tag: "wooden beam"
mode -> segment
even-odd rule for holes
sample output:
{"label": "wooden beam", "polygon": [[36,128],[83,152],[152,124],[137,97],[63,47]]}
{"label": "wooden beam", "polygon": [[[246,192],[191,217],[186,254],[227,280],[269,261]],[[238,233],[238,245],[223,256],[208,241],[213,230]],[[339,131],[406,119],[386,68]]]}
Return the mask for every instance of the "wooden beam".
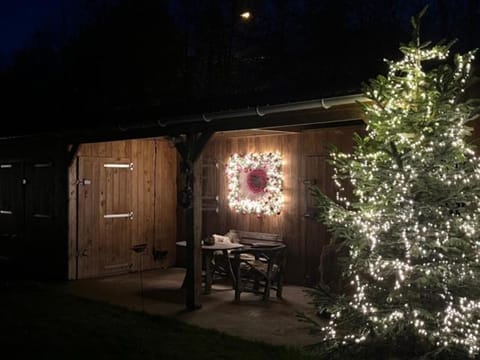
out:
{"label": "wooden beam", "polygon": [[208,142],[211,138],[213,136],[214,132],[213,130],[208,130],[206,131],[201,133],[197,138],[195,142],[192,157],[193,162],[194,162],[198,159],[201,154],[202,151]]}
{"label": "wooden beam", "polygon": [[201,284],[202,264],[201,243],[197,237],[195,237],[194,228],[194,211],[193,207],[185,209],[184,215],[185,213],[186,238],[187,242],[186,251],[186,260],[187,264],[186,279],[186,295],[185,302],[187,310],[192,311],[201,308]]}
{"label": "wooden beam", "polygon": [[173,144],[177,150],[181,157],[184,161],[188,160],[188,149],[184,138],[180,137],[171,137],[170,140]]}
{"label": "wooden beam", "polygon": [[202,283],[202,256],[201,241],[202,227],[201,190],[201,181],[202,163],[201,158],[196,160],[193,167],[194,184],[193,185],[193,206],[192,211],[193,220],[192,224],[193,238],[193,242],[194,246],[193,251],[194,254],[193,259],[194,278],[195,286],[191,291],[195,291],[195,297],[199,299],[202,291],[201,285]]}
{"label": "wooden beam", "polygon": [[184,210],[186,233],[186,253],[187,269],[185,282],[186,286],[186,304],[187,310],[194,310],[201,307],[200,296],[201,298],[202,268],[201,235],[202,214],[201,207],[201,175],[202,167],[201,154],[203,149],[214,132],[212,131],[207,131],[200,134],[192,133],[174,138],[173,141],[177,150],[182,158],[181,174],[183,187],[181,194],[181,203]]}
{"label": "wooden beam", "polygon": [[79,143],[75,143],[69,146],[67,157],[67,163],[69,167],[72,166],[76,156],[79,150],[80,146],[80,144]]}

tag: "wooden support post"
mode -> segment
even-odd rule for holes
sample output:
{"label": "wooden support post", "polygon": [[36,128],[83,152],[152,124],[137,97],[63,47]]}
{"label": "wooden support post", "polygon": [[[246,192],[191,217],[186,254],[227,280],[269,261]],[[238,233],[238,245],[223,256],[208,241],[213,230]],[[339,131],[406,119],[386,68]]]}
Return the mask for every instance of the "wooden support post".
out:
{"label": "wooden support post", "polygon": [[187,242],[186,251],[187,270],[186,277],[186,306],[187,310],[195,310],[201,308],[201,303],[200,299],[201,295],[202,269],[202,264],[201,241],[195,234],[194,228],[195,224],[194,207],[191,206],[185,210],[186,241]]}
{"label": "wooden support post", "polygon": [[186,306],[187,310],[193,310],[201,308],[200,298],[201,294],[202,272],[201,231],[202,216],[201,211],[201,169],[202,169],[200,157],[202,149],[206,144],[213,133],[209,132],[200,134],[192,134],[179,138],[173,139],[176,147],[182,158],[181,171],[184,187],[180,195],[180,200],[184,210],[186,233],[186,263],[187,269],[185,281],[186,287]]}
{"label": "wooden support post", "polygon": [[202,206],[201,202],[202,196],[202,158],[201,156],[195,160],[193,167],[194,180],[193,189],[194,196],[193,199],[193,235],[195,247],[195,253],[196,259],[194,263],[195,267],[195,282],[198,286],[195,287],[195,291],[201,291],[202,275],[202,251],[201,246],[202,224]]}
{"label": "wooden support post", "polygon": [[73,143],[75,144],[71,144],[68,149],[67,160],[68,166],[72,166],[77,154],[80,147],[80,144],[78,143]]}

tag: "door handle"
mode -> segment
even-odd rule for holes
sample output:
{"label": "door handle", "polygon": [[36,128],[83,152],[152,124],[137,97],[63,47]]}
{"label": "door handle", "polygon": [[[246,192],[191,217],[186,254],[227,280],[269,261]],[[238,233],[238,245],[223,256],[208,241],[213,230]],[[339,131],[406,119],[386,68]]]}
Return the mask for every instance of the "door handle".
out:
{"label": "door handle", "polygon": [[134,216],[134,212],[132,211],[128,212],[130,213],[121,213],[109,214],[105,214],[103,217],[106,219],[119,218],[128,218],[131,220],[133,220]]}

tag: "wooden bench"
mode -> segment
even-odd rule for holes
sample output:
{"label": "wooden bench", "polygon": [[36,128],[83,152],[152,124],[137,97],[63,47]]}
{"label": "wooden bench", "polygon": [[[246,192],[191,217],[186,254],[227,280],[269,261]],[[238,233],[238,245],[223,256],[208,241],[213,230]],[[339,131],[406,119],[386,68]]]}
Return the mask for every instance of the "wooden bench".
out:
{"label": "wooden bench", "polygon": [[[252,232],[234,229],[230,229],[229,232],[235,232],[238,237],[238,242],[241,244],[257,246],[266,245],[266,246],[270,245],[283,244],[281,235],[273,233]],[[226,277],[230,277],[231,272],[227,271],[231,267],[230,260],[225,258],[224,254],[221,252],[216,253],[218,254],[214,254],[215,263],[214,268],[214,275],[221,279]],[[244,259],[249,259],[253,257],[252,255],[246,255],[241,257]]]}
{"label": "wooden bench", "polygon": [[240,230],[232,229],[230,231],[238,233],[239,242],[243,244],[253,245],[251,244],[258,245],[264,244],[268,245],[273,243],[271,242],[284,243],[281,235],[273,233],[252,232]]}

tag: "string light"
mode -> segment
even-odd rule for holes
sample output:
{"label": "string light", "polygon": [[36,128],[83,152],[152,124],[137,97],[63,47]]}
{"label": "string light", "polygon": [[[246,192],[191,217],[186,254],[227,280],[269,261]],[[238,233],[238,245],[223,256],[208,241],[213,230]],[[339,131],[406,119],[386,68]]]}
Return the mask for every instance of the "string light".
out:
{"label": "string light", "polygon": [[[229,207],[240,213],[262,215],[276,215],[280,214],[283,202],[283,177],[281,169],[282,165],[282,155],[278,152],[270,152],[268,153],[252,153],[244,155],[237,154],[233,154],[229,159],[226,166],[226,173],[228,180],[228,199]],[[242,187],[241,176],[242,172],[247,174],[258,169],[264,170],[266,177],[266,184],[261,193],[249,198]]]}
{"label": "string light", "polygon": [[[346,154],[336,151],[331,154],[334,167],[333,180],[338,189],[335,202],[319,194],[319,207],[324,210],[321,217],[335,237],[342,239],[349,248],[350,262],[345,272],[353,291],[345,308],[332,314],[329,323],[322,327],[325,340],[333,340],[339,344],[361,343],[375,336],[392,338],[401,329],[409,329],[424,341],[438,348],[457,347],[465,349],[472,357],[480,353],[480,292],[477,287],[480,274],[480,160],[475,155],[474,149],[466,140],[472,131],[466,124],[472,116],[474,108],[461,100],[474,58],[474,51],[454,56],[454,66],[444,65],[426,72],[423,63],[430,60],[443,61],[449,57],[448,45],[418,46],[412,43],[401,48],[404,58],[398,61],[387,61],[389,68],[387,76],[372,80],[364,93],[373,101],[365,106],[368,136],[359,140],[353,154]],[[353,187],[354,202],[346,194],[344,184],[348,179]],[[347,323],[344,318],[353,311],[356,315],[354,323]]]}

